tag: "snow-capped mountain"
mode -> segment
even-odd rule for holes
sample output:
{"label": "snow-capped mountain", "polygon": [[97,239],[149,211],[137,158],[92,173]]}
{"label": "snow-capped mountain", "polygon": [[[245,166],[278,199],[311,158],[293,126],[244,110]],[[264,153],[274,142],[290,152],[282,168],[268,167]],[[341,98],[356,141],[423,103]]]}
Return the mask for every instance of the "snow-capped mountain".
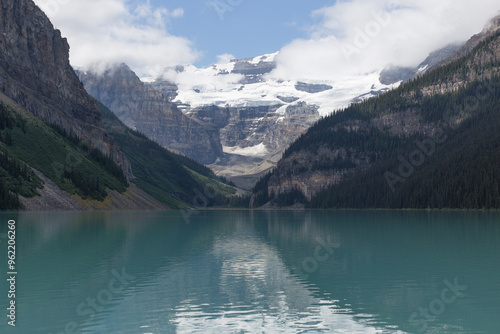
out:
{"label": "snow-capped mountain", "polygon": [[402,82],[423,73],[432,65],[448,56],[460,46],[447,47],[432,55],[416,68],[391,68],[349,77],[335,78],[326,78],[322,81],[297,81],[276,79],[272,74],[278,61],[279,53],[268,54],[248,59],[223,61],[206,68],[198,68],[192,65],[169,68],[158,78],[143,78],[149,87],[159,90],[170,98],[185,115],[216,127],[220,129],[220,138],[224,154],[209,166],[217,173],[231,178],[242,187],[251,187],[262,173],[274,167],[284,150],[316,121],[325,116],[352,103],[366,99],[398,86]]}
{"label": "snow-capped mountain", "polygon": [[269,74],[275,69],[278,52],[253,58],[223,62],[204,68],[198,68],[192,65],[182,66],[167,69],[160,78],[142,78],[143,82],[169,97],[185,115],[220,129],[220,138],[224,154],[209,166],[217,173],[232,178],[237,184],[245,188],[251,188],[260,175],[275,166],[284,150],[316,121],[337,109],[345,107],[354,102],[377,95],[398,85],[399,82],[384,84],[380,83],[380,71],[337,81],[333,79],[319,82],[306,82],[274,79]]}
{"label": "snow-capped mountain", "polygon": [[143,79],[154,87],[160,87],[167,82],[174,82],[178,86],[177,95],[174,100],[184,112],[189,113],[198,108],[209,106],[243,108],[282,105],[275,112],[284,116],[287,108],[305,104],[317,107],[320,115],[325,116],[337,109],[345,107],[360,97],[367,98],[394,87],[397,83],[382,84],[379,79],[381,71],[351,77],[346,80],[327,79],[320,82],[303,82],[273,79],[269,75],[276,67],[277,53],[247,59],[237,60],[215,64],[207,68],[198,68],[192,65],[171,68],[167,69],[160,79],[147,78]]}
{"label": "snow-capped mountain", "polygon": [[222,61],[206,68],[198,68],[192,65],[179,66],[168,68],[157,78],[143,78],[142,83],[127,65],[119,66],[102,74],[80,72],[81,79],[87,89],[127,124],[135,127],[164,146],[208,165],[218,174],[231,178],[240,187],[250,189],[262,174],[275,166],[286,148],[320,118],[356,102],[372,97],[397,86],[402,82],[422,73],[435,62],[442,59],[455,49],[451,48],[431,57],[414,69],[402,68],[381,69],[372,73],[339,78],[326,78],[322,81],[299,81],[278,79],[273,74],[279,60],[278,52],[247,59]]}

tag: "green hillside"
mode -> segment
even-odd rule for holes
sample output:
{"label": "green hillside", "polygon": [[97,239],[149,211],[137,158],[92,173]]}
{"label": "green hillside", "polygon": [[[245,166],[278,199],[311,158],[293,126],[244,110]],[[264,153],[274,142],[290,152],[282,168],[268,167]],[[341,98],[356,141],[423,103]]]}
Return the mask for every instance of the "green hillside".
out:
{"label": "green hillside", "polygon": [[133,182],[140,188],[158,200],[174,208],[197,205],[196,198],[200,193],[204,194],[204,205],[209,206],[228,206],[236,190],[220,182],[211,170],[191,159],[171,152],[149,139],[144,135],[127,127],[107,108],[102,103],[97,102],[103,118],[107,131],[130,161],[135,178]]}
{"label": "green hillside", "polygon": [[[37,189],[43,188],[43,182],[30,168],[34,168],[52,181],[60,188],[70,194],[79,196],[84,199],[103,201],[108,194],[107,188],[123,194],[129,186],[121,168],[98,150],[91,148],[74,135],[55,125],[48,125],[15,104],[9,105],[2,103],[0,107],[0,210],[15,210],[22,209],[19,196],[30,198],[38,195]],[[134,176],[133,183],[156,199],[172,208],[189,207],[197,204],[195,199],[198,193],[207,193],[205,206],[228,206],[233,200],[235,189],[220,182],[211,170],[186,157],[172,153],[153,142],[141,134],[126,127],[105,107],[99,103],[105,125],[110,135],[131,163]]]}
{"label": "green hillside", "polygon": [[110,159],[97,150],[91,148],[79,140],[76,136],[67,133],[59,127],[47,125],[33,115],[17,106],[0,103],[0,186],[1,210],[21,209],[18,199],[19,194],[28,198],[38,195],[37,189],[43,188],[43,183],[29,167],[36,169],[51,180],[68,193],[78,195],[85,199],[103,200],[107,195],[106,189],[111,189],[123,193],[129,185],[121,169]]}

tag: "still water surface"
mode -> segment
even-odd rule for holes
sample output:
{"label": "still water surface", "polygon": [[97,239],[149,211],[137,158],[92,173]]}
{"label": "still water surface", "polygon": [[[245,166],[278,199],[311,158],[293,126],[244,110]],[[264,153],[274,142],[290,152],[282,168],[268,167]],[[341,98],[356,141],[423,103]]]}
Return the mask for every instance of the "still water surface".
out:
{"label": "still water surface", "polygon": [[205,211],[190,216],[187,222],[180,212],[88,212],[66,213],[1,213],[0,246],[2,276],[7,276],[6,220],[15,219],[17,224],[16,328],[7,326],[7,285],[5,278],[0,283],[0,299],[2,306],[0,333],[317,333],[500,333],[500,213],[475,212],[349,211]]}

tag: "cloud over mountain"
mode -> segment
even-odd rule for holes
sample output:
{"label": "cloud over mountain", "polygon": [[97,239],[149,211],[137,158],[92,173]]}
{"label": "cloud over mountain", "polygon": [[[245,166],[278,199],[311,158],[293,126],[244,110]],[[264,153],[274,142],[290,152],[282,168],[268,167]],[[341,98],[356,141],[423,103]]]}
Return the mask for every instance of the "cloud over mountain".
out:
{"label": "cloud over mountain", "polygon": [[[403,66],[415,66],[431,52],[450,43],[464,41],[482,29],[486,21],[497,14],[500,7],[497,0],[353,0],[347,1],[339,0],[332,5],[315,10],[311,14],[314,24],[307,27],[308,33],[305,38],[292,40],[279,53],[277,69],[271,74],[274,79],[287,79],[307,81],[338,80],[375,71],[389,64]],[[204,35],[194,34],[187,38],[171,33],[172,25],[193,19],[193,4],[182,4],[186,9],[176,7],[168,8],[154,1],[104,0],[35,0],[68,39],[71,46],[71,63],[77,67],[87,67],[112,63],[127,63],[140,77],[162,73],[164,68],[180,64],[193,64],[202,58],[203,53],[194,46]],[[194,20],[191,25],[200,25],[199,30],[213,30]],[[271,12],[280,11],[281,6],[265,7]],[[265,41],[268,36],[262,35],[260,40]],[[201,0],[199,8],[207,5]],[[300,30],[304,28],[303,24],[295,28]],[[248,27],[249,34],[253,33],[252,27]],[[220,39],[220,35],[214,35],[214,39]],[[259,54],[248,54],[248,58]]]}
{"label": "cloud over mountain", "polygon": [[158,69],[182,63],[190,63],[195,61],[201,53],[194,49],[190,40],[170,34],[167,30],[168,23],[172,20],[182,18],[184,14],[183,8],[172,9],[153,7],[149,1],[133,6],[127,0],[35,0],[38,6],[44,10],[56,27],[62,30],[63,35],[67,37],[71,47],[71,63],[77,67],[103,66],[110,63],[126,63],[139,73],[148,74],[156,73]]}
{"label": "cloud over mountain", "polygon": [[311,14],[320,22],[310,27],[309,38],[294,40],[282,49],[278,58],[278,67],[272,74],[274,78],[304,80],[340,79],[344,76],[371,72],[390,64],[400,66],[416,66],[431,52],[452,42],[462,42],[482,29],[488,19],[496,15],[500,7],[498,0],[481,0],[472,2],[468,0],[353,0],[338,2],[334,5],[317,10]]}

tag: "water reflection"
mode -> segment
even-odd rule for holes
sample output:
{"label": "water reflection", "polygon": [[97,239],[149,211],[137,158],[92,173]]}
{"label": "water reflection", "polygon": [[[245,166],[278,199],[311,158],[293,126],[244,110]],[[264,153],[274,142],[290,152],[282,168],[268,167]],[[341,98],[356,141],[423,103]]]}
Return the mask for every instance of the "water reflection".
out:
{"label": "water reflection", "polygon": [[[208,211],[194,216],[187,225],[179,212],[75,213],[22,213],[17,216],[19,234],[19,280],[18,313],[30,322],[19,320],[19,331],[29,333],[61,333],[74,323],[82,333],[386,333],[418,332],[407,320],[412,312],[428,305],[443,290],[443,280],[457,277],[469,287],[464,298],[458,299],[428,324],[430,332],[449,333],[495,333],[499,328],[493,320],[498,310],[500,269],[498,263],[500,232],[498,214],[490,213],[369,212],[365,211],[290,212],[214,212]],[[122,270],[133,278],[120,292],[108,293],[109,282]],[[4,324],[0,324],[1,333],[9,331]]]}

